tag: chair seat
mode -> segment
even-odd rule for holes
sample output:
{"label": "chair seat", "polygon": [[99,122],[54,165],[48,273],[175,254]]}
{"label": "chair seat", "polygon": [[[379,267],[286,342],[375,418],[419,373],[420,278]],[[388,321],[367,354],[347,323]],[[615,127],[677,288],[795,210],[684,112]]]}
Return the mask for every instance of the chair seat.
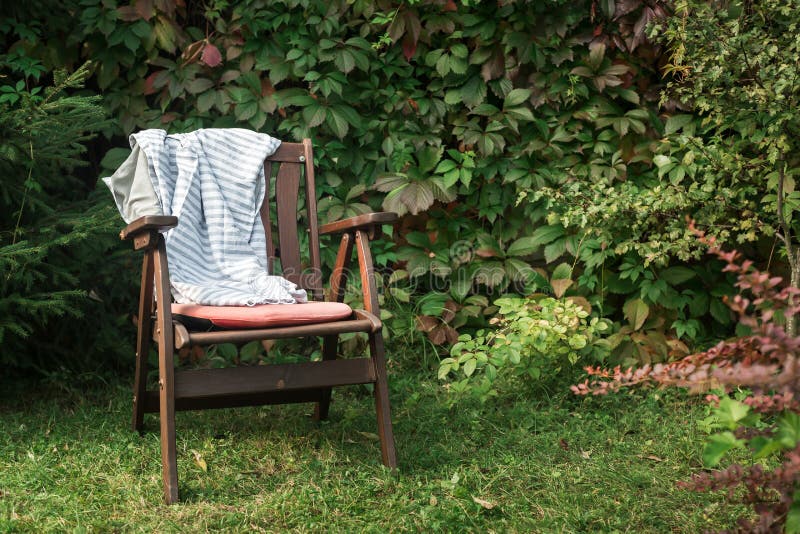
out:
{"label": "chair seat", "polygon": [[194,304],[172,304],[172,312],[174,319],[182,323],[191,330],[200,330],[212,328],[237,329],[251,329],[326,323],[350,318],[354,311],[346,304],[335,302],[309,302],[300,304],[267,304],[251,306],[209,306]]}

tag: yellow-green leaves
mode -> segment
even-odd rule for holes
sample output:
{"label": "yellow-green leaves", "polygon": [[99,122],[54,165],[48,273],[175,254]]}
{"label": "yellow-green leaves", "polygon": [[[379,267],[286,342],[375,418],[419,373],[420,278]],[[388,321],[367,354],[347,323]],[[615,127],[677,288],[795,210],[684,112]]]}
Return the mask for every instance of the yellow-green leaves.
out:
{"label": "yellow-green leaves", "polygon": [[497,394],[495,381],[500,373],[525,383],[545,375],[552,376],[565,364],[574,365],[584,357],[600,357],[603,353],[600,333],[608,328],[604,321],[588,319],[589,313],[578,304],[568,299],[559,299],[541,296],[527,299],[511,297],[498,298],[494,303],[498,308],[499,316],[494,320],[495,326],[492,330],[479,330],[473,335],[461,335],[450,350],[450,357],[441,360],[438,375],[443,380],[454,374],[465,377],[451,384],[451,390],[457,393],[471,392],[483,400]]}
{"label": "yellow-green leaves", "polygon": [[639,330],[644,324],[649,314],[650,310],[649,306],[642,299],[630,299],[623,307],[623,312],[625,317],[629,322],[633,330]]}

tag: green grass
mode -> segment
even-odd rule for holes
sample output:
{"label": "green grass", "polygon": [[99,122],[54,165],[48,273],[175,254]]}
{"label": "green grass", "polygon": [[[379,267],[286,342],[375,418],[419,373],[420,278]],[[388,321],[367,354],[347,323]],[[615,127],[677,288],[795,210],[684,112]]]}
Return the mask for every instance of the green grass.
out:
{"label": "green grass", "polygon": [[[127,385],[113,383],[88,396],[4,385],[0,397],[0,532],[87,531],[352,531],[645,532],[692,532],[729,527],[744,509],[723,503],[722,496],[687,492],[674,485],[699,470],[699,454],[704,436],[695,428],[703,409],[692,400],[676,394],[640,393],[585,399],[572,397],[562,385],[537,393],[525,400],[501,401],[485,406],[467,403],[448,410],[443,389],[426,375],[397,371],[392,374],[392,398],[400,468],[395,474],[381,466],[370,395],[363,387],[336,390],[329,423],[317,424],[310,417],[311,405],[302,405],[179,413],[177,417],[181,504],[168,507],[162,504],[157,423],[150,415],[146,421],[149,431],[143,438],[129,430],[130,391]],[[195,460],[195,451],[208,466],[205,472]]]}

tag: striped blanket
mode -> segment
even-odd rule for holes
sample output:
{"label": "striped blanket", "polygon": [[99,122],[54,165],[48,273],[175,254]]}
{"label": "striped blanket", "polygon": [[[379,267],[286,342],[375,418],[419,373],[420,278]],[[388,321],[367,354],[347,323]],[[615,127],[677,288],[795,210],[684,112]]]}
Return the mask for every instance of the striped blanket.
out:
{"label": "striped blanket", "polygon": [[[194,303],[220,306],[307,302],[306,292],[282,277],[267,274],[266,241],[259,210],[265,194],[264,159],[276,151],[281,142],[267,135],[241,129],[204,129],[189,133],[168,135],[163,130],[151,129],[130,136],[132,154],[113,176],[103,179],[114,195],[120,212],[127,223],[145,214],[171,215],[179,217],[179,225],[165,233],[173,297],[177,303]],[[134,200],[154,195],[153,202],[137,204],[148,206],[157,205],[160,213],[149,207],[131,210],[130,189],[135,190]],[[147,164],[147,173],[140,168]]]}

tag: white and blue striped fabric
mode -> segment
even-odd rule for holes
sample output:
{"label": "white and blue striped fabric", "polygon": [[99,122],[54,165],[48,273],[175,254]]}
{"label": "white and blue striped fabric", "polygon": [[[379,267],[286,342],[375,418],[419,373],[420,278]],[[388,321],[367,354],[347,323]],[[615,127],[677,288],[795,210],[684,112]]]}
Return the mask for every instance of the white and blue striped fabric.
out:
{"label": "white and blue striped fabric", "polygon": [[264,134],[242,129],[204,129],[189,133],[168,135],[164,130],[152,129],[130,135],[130,142],[135,154],[137,145],[146,155],[149,176],[163,214],[179,217],[179,225],[165,233],[173,298],[178,303],[193,303],[219,306],[307,302],[306,292],[284,278],[267,274],[265,234],[259,211],[265,194],[264,160],[278,149],[280,141]]}

